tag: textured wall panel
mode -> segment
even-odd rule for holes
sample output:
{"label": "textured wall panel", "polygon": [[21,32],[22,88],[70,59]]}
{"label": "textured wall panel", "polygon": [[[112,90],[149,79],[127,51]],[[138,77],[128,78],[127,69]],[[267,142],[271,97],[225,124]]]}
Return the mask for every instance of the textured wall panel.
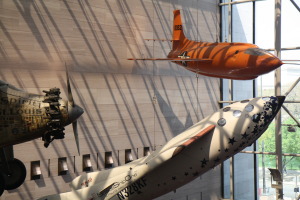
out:
{"label": "textured wall panel", "polygon": [[[150,147],[151,151],[164,144],[170,139],[218,108],[217,102],[220,96],[218,79],[198,76],[173,63],[159,62],[127,61],[128,57],[166,57],[172,47],[170,42],[144,40],[156,38],[167,39],[172,38],[173,9],[181,9],[185,34],[189,39],[213,42],[217,40],[219,32],[219,14],[218,1],[200,0],[130,0],[126,1],[116,0],[42,0],[0,0],[0,79],[10,83],[29,92],[42,94],[42,90],[57,87],[61,88],[61,96],[65,98],[67,93],[65,69],[65,62],[68,67],[75,101],[79,105],[84,108],[85,112],[78,122],[81,156],[78,155],[71,127],[66,128],[65,140],[54,141],[46,150],[41,139],[14,146],[15,156],[24,162],[27,168],[28,176],[24,184],[16,190],[4,193],[1,199],[34,199],[43,195],[69,191],[68,182],[78,175],[82,174],[82,155],[90,153],[93,171],[104,169],[105,152],[112,152],[115,167],[125,162],[125,149],[131,149],[134,158],[143,156],[143,147]],[[221,188],[220,168],[218,167],[180,189],[174,194],[169,194],[159,199],[219,199]],[[30,161],[40,161],[43,176],[38,180],[30,180]],[[58,176],[58,161],[59,157],[67,157],[69,171],[68,175]]]}

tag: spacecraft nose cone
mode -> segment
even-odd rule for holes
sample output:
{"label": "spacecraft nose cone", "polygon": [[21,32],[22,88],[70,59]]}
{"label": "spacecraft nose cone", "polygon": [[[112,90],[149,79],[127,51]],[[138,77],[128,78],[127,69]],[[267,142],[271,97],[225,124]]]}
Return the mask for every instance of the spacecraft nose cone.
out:
{"label": "spacecraft nose cone", "polygon": [[282,106],[283,103],[285,99],[285,96],[273,96],[269,97],[263,97],[262,99],[266,102],[263,107],[263,114],[266,115],[264,119],[267,121],[271,122],[272,120],[277,114]]}
{"label": "spacecraft nose cone", "polygon": [[255,124],[254,128],[251,133],[254,133],[254,140],[258,139],[262,133],[263,134],[265,132],[269,125],[275,117],[279,111],[285,99],[285,96],[271,96],[269,97],[262,97],[263,102],[261,102],[262,108],[259,112],[253,115],[252,120],[256,125]]}
{"label": "spacecraft nose cone", "polygon": [[73,106],[69,105],[68,108],[68,117],[67,124],[70,124],[78,119],[84,112],[84,110],[79,106],[75,105]]}
{"label": "spacecraft nose cone", "polygon": [[278,100],[278,105],[277,112],[278,112],[284,102],[286,97],[284,96],[276,96]]}

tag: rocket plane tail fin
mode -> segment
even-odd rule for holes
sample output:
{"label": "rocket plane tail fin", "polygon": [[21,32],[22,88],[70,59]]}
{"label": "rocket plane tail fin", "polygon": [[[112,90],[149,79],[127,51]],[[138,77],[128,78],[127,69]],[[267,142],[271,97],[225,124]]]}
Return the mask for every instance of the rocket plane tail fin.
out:
{"label": "rocket plane tail fin", "polygon": [[180,10],[174,10],[173,13],[174,13],[173,28],[173,39],[172,37],[173,43],[172,50],[182,47],[184,43],[187,39],[184,34],[183,29],[181,17]]}

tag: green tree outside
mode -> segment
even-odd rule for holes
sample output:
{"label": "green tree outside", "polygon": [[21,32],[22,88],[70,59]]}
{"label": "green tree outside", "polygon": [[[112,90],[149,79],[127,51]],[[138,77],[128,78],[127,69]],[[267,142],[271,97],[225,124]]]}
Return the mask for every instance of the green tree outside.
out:
{"label": "green tree outside", "polygon": [[[282,126],[282,149],[283,153],[289,153],[300,154],[300,129],[297,127],[295,127],[296,131],[294,132],[289,132],[287,126]],[[258,143],[259,151],[262,151],[262,141],[264,144],[264,151],[267,152],[275,152],[275,124],[273,121],[269,126],[269,127],[261,137],[259,138]],[[299,170],[300,168],[300,157],[290,156],[284,156],[283,159],[283,167],[284,171],[293,169],[294,170]],[[276,160],[274,155],[265,155],[265,162],[266,166],[271,167],[276,167]],[[295,123],[292,118],[291,119],[290,117],[285,120],[283,120],[283,124],[295,124]],[[260,162],[260,166],[262,165]]]}

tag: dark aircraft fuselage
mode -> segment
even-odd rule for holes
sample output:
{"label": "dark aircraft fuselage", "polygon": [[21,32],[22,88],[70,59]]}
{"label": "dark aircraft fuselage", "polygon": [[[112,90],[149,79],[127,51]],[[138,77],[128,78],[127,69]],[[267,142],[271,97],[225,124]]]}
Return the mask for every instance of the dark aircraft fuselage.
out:
{"label": "dark aircraft fuselage", "polygon": [[[41,137],[46,132],[53,128],[53,120],[61,126],[65,126],[71,123],[73,119],[77,119],[84,111],[78,106],[74,108],[68,106],[68,101],[60,100],[53,103],[58,109],[55,114],[53,110],[51,110],[50,102],[45,102],[45,97],[46,96],[28,93],[11,85],[1,82],[0,87],[0,147],[12,145],[24,142]],[[54,120],[53,115],[57,116]]]}

